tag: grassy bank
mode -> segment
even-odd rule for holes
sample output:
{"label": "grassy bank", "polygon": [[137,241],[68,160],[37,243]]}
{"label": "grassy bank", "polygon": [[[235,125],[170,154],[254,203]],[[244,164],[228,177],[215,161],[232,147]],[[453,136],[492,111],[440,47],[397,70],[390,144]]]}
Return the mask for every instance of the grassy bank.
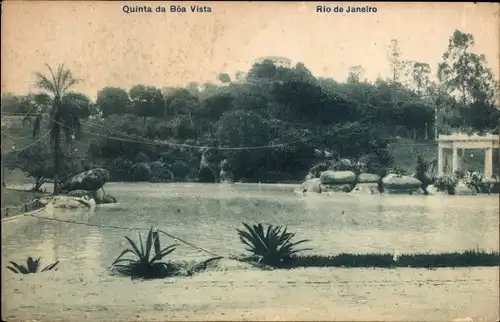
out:
{"label": "grassy bank", "polygon": [[[462,252],[439,253],[435,254],[425,253],[404,254],[400,255],[395,258],[395,254],[385,253],[370,253],[364,254],[344,253],[334,256],[306,255],[302,256],[293,256],[289,262],[283,264],[280,268],[317,267],[341,267],[364,268],[402,268],[406,267],[417,268],[436,268],[469,267],[488,267],[500,265],[500,253],[496,252],[488,252],[480,250],[467,250]],[[257,259],[250,257],[243,260],[249,262],[257,262]]]}
{"label": "grassy bank", "polygon": [[44,196],[49,195],[49,193],[43,192],[38,192],[22,190],[12,189],[2,187],[1,192],[1,202],[2,206],[1,211],[1,218],[9,217],[26,212],[34,210],[37,205],[34,204],[33,201]]}

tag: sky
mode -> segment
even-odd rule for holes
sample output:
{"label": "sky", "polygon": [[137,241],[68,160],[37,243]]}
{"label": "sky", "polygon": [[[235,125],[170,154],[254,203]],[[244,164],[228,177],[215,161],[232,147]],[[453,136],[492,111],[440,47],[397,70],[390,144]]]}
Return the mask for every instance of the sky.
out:
{"label": "sky", "polygon": [[[217,82],[217,74],[224,72],[233,75],[239,70],[247,72],[255,59],[262,56],[282,56],[290,58],[294,63],[303,62],[315,76],[331,77],[339,81],[345,80],[350,66],[361,65],[365,70],[364,76],[371,82],[379,76],[389,77],[388,50],[391,39],[398,39],[403,59],[422,61],[430,64],[434,73],[448,45],[448,39],[456,29],[473,35],[476,42],[473,52],[484,54],[497,79],[500,73],[499,5],[491,3],[356,3],[244,2],[199,2],[211,8],[211,12],[189,12],[189,7],[196,2],[109,2],[77,1],[37,2],[3,1],[2,16],[1,80],[2,92],[24,93],[34,90],[35,71],[47,72],[46,63],[54,67],[63,62],[82,82],[73,89],[95,98],[98,91],[107,85],[128,89],[137,84],[156,86],[183,86],[190,82]],[[160,5],[169,8],[172,4],[186,6],[188,13],[123,13],[123,6],[150,5],[153,10]],[[349,5],[377,7],[377,13],[317,13],[316,5],[341,6],[345,8]]]}

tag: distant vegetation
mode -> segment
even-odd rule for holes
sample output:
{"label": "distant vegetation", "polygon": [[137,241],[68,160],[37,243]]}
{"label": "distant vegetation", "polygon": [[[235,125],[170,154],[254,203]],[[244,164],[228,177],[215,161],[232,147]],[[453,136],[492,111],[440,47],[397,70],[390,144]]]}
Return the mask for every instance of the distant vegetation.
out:
{"label": "distant vegetation", "polygon": [[[270,60],[255,64],[247,73],[240,72],[234,77],[222,73],[218,78],[219,83],[191,84],[184,88],[157,88],[140,83],[129,90],[107,86],[99,91],[95,103],[83,94],[68,91],[77,80],[63,67],[49,73],[63,76],[60,83],[52,83],[50,76],[38,75],[37,84],[46,94],[18,95],[2,95],[2,123],[5,116],[14,114],[32,121],[33,134],[39,142],[21,151],[12,150],[12,146],[23,142],[32,143],[32,139],[18,140],[3,135],[8,153],[5,159],[9,168],[20,168],[35,179],[35,190],[46,180],[52,180],[57,172],[61,180],[86,169],[98,166],[109,169],[113,181],[218,181],[220,161],[224,160],[236,180],[259,182],[302,181],[310,168],[328,158],[346,158],[356,161],[361,160],[372,168],[382,171],[402,162],[415,169],[417,157],[402,156],[403,150],[394,147],[402,140],[406,142],[423,142],[432,148],[436,125],[441,135],[456,130],[476,132],[498,131],[500,112],[498,105],[498,84],[487,67],[484,56],[471,52],[474,41],[473,36],[455,30],[440,64],[432,71],[428,63],[404,60],[396,39],[391,42],[389,49],[392,74],[390,79],[377,79],[373,84],[364,80],[362,66],[353,66],[347,79],[343,83],[330,78],[316,78],[301,62],[290,68],[278,67]],[[201,159],[217,166],[209,171],[202,171]],[[432,162],[433,155],[422,153],[426,162]],[[273,148],[245,149],[223,149],[268,146]],[[433,72],[438,75],[437,83],[430,80]],[[222,148],[208,151],[199,146]],[[9,133],[26,137],[26,132]],[[42,137],[50,129],[50,136]]]}

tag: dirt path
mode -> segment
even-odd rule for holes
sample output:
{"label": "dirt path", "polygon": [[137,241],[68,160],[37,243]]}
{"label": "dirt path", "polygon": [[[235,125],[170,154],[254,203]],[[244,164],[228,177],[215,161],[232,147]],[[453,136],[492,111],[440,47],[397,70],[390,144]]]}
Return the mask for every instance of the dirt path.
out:
{"label": "dirt path", "polygon": [[3,271],[3,318],[9,320],[92,320],[324,320],[414,320],[452,321],[456,319],[471,318],[475,321],[496,321],[499,316],[499,276],[497,268],[423,269],[303,269],[272,271],[260,271],[251,268],[233,267],[226,270],[209,271],[190,278],[180,278],[150,281],[133,281],[127,278],[109,276],[107,272],[93,271],[80,273],[64,272],[48,272],[41,275],[22,276]]}

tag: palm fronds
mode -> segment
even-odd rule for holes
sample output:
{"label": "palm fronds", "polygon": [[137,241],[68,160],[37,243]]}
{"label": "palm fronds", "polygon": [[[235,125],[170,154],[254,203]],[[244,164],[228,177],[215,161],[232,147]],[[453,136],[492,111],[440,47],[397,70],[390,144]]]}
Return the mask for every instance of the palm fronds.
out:
{"label": "palm fronds", "polygon": [[301,240],[297,242],[292,242],[291,239],[296,235],[293,233],[288,233],[286,227],[269,225],[266,231],[261,223],[251,226],[243,222],[243,224],[247,231],[237,229],[240,240],[247,246],[246,250],[259,257],[261,262],[266,265],[277,266],[281,265],[290,260],[292,255],[302,251],[309,250],[309,248],[299,249],[295,249],[296,246],[310,240]]}
{"label": "palm fronds", "polygon": [[[28,257],[26,265],[18,264],[12,261],[8,262],[13,266],[7,266],[8,269],[17,274],[17,273],[24,274],[28,274],[37,273],[40,266],[40,262],[41,258],[39,258],[35,260],[31,257]],[[49,265],[42,269],[41,272],[49,271],[52,270],[58,265],[59,261],[56,261],[56,262]]]}

